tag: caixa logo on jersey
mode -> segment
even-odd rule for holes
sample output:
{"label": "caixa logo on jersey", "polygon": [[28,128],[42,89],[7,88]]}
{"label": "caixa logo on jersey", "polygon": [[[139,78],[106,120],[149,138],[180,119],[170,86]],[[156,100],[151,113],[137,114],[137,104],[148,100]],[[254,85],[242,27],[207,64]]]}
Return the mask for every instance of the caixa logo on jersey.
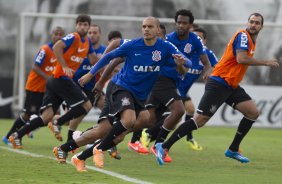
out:
{"label": "caixa logo on jersey", "polygon": [[79,63],[81,63],[82,62],[84,58],[75,56],[71,56],[70,60],[71,58],[71,62],[72,61]]}
{"label": "caixa logo on jersey", "polygon": [[55,70],[55,66],[46,66],[45,69],[46,72],[51,72]]}
{"label": "caixa logo on jersey", "polygon": [[160,61],[161,59],[161,51],[156,50],[152,52],[152,60],[155,61]]}

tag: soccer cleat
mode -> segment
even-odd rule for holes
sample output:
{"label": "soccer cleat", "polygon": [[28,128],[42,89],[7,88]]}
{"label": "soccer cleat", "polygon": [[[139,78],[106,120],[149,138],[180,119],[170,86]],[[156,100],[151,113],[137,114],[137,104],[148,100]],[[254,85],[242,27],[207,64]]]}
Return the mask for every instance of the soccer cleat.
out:
{"label": "soccer cleat", "polygon": [[13,146],[12,145],[8,139],[7,140],[6,136],[3,136],[2,139],[3,143],[9,146]]}
{"label": "soccer cleat", "polygon": [[104,166],[104,152],[102,150],[98,149],[97,148],[98,145],[94,147],[93,150],[93,161],[96,167],[101,168],[105,167]]}
{"label": "soccer cleat", "polygon": [[155,150],[156,154],[155,154],[158,164],[162,166],[164,164],[164,160],[163,159],[165,155],[165,152],[163,148],[162,149],[162,145],[161,143],[157,143],[155,146]]}
{"label": "soccer cleat", "polygon": [[199,151],[203,150],[203,147],[202,146],[198,144],[198,142],[193,139],[189,140],[187,140],[187,143],[188,145],[192,150]]}
{"label": "soccer cleat", "polygon": [[[165,156],[163,160],[163,161],[168,163],[171,162],[172,162],[172,158],[168,155],[168,152],[165,148]],[[151,150],[151,154],[152,152],[156,157],[157,155],[156,148],[153,146],[152,145],[150,152]]]}
{"label": "soccer cleat", "polygon": [[62,141],[63,141],[63,139],[61,135],[61,130],[60,132],[61,128],[59,125],[56,125],[51,122],[49,122],[48,125],[48,127],[52,132],[55,136],[57,140]]}
{"label": "soccer cleat", "polygon": [[18,138],[17,133],[13,133],[9,138],[9,141],[12,145],[14,149],[23,149],[22,142],[21,144],[21,139]]}
{"label": "soccer cleat", "polygon": [[83,160],[78,159],[76,155],[74,155],[71,159],[71,163],[75,166],[77,171],[80,172],[87,172],[86,168],[85,167],[85,161]]}
{"label": "soccer cleat", "polygon": [[149,153],[148,149],[143,146],[139,141],[137,141],[134,143],[128,142],[128,148],[130,148],[130,149],[142,154],[147,154]]}
{"label": "soccer cleat", "polygon": [[121,159],[121,157],[118,151],[117,152],[117,147],[116,146],[112,147],[112,148],[108,150],[108,152],[111,157],[116,159],[119,160]]}
{"label": "soccer cleat", "polygon": [[35,132],[32,131],[26,134],[28,138],[29,138],[33,139],[34,137],[33,133]]}
{"label": "soccer cleat", "polygon": [[140,140],[143,146],[148,149],[149,147],[150,141],[151,139],[149,134],[147,132],[146,134],[146,129],[143,129]]}
{"label": "soccer cleat", "polygon": [[247,163],[251,161],[246,157],[242,155],[242,154],[238,152],[234,152],[228,149],[227,151],[226,149],[225,156],[236,160],[242,163]]}
{"label": "soccer cleat", "polygon": [[63,151],[62,151],[60,147],[54,147],[53,149],[53,153],[56,158],[58,162],[59,163],[63,163],[61,164],[66,163],[67,153]]}

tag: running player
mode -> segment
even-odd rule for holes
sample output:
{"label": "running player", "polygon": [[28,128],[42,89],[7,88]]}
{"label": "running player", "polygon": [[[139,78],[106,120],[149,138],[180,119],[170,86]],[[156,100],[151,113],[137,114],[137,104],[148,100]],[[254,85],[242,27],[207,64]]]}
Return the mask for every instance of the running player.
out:
{"label": "running player", "polygon": [[251,128],[253,124],[259,116],[259,111],[251,98],[239,84],[243,78],[249,66],[261,66],[278,67],[279,64],[277,59],[262,60],[253,58],[256,47],[256,39],[263,26],[264,19],[262,15],[258,13],[252,13],[248,19],[247,28],[243,30],[243,29],[235,33],[229,42],[222,57],[214,69],[205,86],[205,90],[198,107],[197,111],[192,118],[181,124],[168,140],[163,143],[156,144],[157,156],[157,160],[160,165],[163,165],[164,161],[163,160],[165,151],[170,149],[172,145],[187,134],[187,133],[197,129],[205,125],[208,120],[212,117],[217,110],[224,102],[231,106],[243,114],[244,116],[241,120],[234,138],[231,144],[225,153],[225,156],[236,160],[242,163],[248,163],[250,160],[239,152],[239,147],[241,142]]}
{"label": "running player", "polygon": [[[19,130],[14,133],[9,137],[9,141],[12,143],[14,148],[21,146],[20,139],[27,133],[39,127],[45,126],[49,122],[51,121],[60,105],[64,100],[70,108],[69,115],[69,120],[75,118],[85,115],[89,111],[92,106],[90,102],[84,93],[83,93],[78,85],[76,85],[72,79],[74,73],[79,67],[84,58],[88,55],[90,60],[96,60],[96,55],[91,45],[91,40],[87,37],[87,33],[90,27],[91,20],[90,16],[82,14],[78,16],[76,20],[76,32],[67,35],[55,44],[53,48],[58,62],[51,78],[47,80],[46,88],[46,92],[43,100],[43,104],[41,108],[41,115],[38,117],[31,120],[29,124],[27,124]],[[58,150],[54,150],[55,153]]]}
{"label": "running player", "polygon": [[[28,76],[25,89],[26,89],[26,95],[24,107],[21,114],[19,116],[15,121],[13,125],[7,134],[7,135],[2,138],[2,141],[6,144],[10,144],[8,139],[11,134],[18,130],[23,126],[29,121],[31,115],[35,114],[37,115],[39,114],[39,110],[42,104],[44,93],[46,89],[46,83],[47,79],[51,76],[54,69],[57,63],[55,55],[52,48],[54,44],[64,36],[65,32],[63,28],[58,26],[53,29],[51,35],[51,42],[43,45],[40,49],[36,56],[31,70]],[[21,148],[20,144],[18,148]]]}
{"label": "running player", "polygon": [[[106,136],[98,146],[94,147],[93,152],[95,165],[98,167],[103,167],[104,163],[103,151],[108,149],[115,145],[114,141],[115,137],[119,136],[125,132],[130,131],[138,117],[146,116],[147,113],[144,108],[144,104],[158,76],[159,72],[167,66],[178,69],[180,71],[186,71],[184,66],[191,66],[190,60],[184,57],[175,46],[170,43],[156,37],[159,31],[159,23],[157,19],[153,17],[148,17],[143,21],[142,30],[144,37],[135,39],[124,44],[117,49],[105,55],[92,69],[90,73],[80,79],[82,85],[90,79],[92,75],[109,62],[112,58],[119,57],[126,57],[125,64],[116,77],[111,80],[114,82],[111,93],[110,108],[110,115],[116,118],[112,129]],[[98,82],[95,88],[98,92],[102,89],[98,86],[102,84]],[[100,82],[104,80],[101,79]]]}

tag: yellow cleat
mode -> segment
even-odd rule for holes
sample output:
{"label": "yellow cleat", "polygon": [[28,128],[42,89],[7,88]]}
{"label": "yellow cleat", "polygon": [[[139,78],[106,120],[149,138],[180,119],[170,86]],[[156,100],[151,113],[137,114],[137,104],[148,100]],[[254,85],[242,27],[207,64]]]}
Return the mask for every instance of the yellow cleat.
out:
{"label": "yellow cleat", "polygon": [[150,140],[151,140],[149,135],[150,134],[146,133],[146,129],[143,129],[141,136],[140,141],[143,146],[148,149],[149,148]]}
{"label": "yellow cleat", "polygon": [[192,150],[199,151],[203,150],[203,147],[197,143],[197,140],[196,142],[193,138],[192,140],[188,140],[187,143],[188,145]]}

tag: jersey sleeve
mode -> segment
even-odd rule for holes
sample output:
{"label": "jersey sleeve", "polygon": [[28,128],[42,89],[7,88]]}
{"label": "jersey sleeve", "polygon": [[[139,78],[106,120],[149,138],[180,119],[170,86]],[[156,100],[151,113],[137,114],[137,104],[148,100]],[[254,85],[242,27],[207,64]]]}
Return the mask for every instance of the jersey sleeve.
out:
{"label": "jersey sleeve", "polygon": [[211,65],[213,68],[218,62],[218,60],[216,56],[213,51],[206,49],[207,54]]}
{"label": "jersey sleeve", "polygon": [[42,47],[39,52],[37,54],[35,58],[35,64],[36,64],[40,66],[43,64],[46,56],[46,52]]}
{"label": "jersey sleeve", "polygon": [[248,43],[248,37],[246,33],[242,32],[240,32],[240,34],[239,32],[234,40],[233,45],[233,47],[234,51],[239,50],[245,50],[247,51],[249,46]]}
{"label": "jersey sleeve", "polygon": [[65,44],[66,46],[67,47],[63,50],[65,51],[71,46],[75,38],[74,34],[72,33],[71,33],[67,35],[61,39]]}
{"label": "jersey sleeve", "polygon": [[194,44],[196,47],[196,49],[200,56],[201,55],[207,54],[206,49],[200,37],[198,35],[196,40],[195,38],[195,44]]}
{"label": "jersey sleeve", "polygon": [[168,50],[169,56],[169,57],[173,59],[167,59],[169,60],[167,61],[171,62],[173,61],[174,63],[174,60],[172,56],[172,54],[179,54],[183,56],[185,58],[186,62],[184,65],[185,67],[189,67],[189,69],[192,65],[192,64],[191,60],[186,57],[183,53],[179,51],[177,47],[175,45],[168,41],[165,41],[165,43],[167,43]]}
{"label": "jersey sleeve", "polygon": [[123,57],[127,56],[127,55],[130,51],[131,46],[130,48],[131,43],[127,42],[128,43],[125,43],[121,46],[118,48],[117,48],[103,56],[93,67],[90,71],[90,72],[92,75],[96,75],[97,72],[106,65],[113,59],[119,57]]}
{"label": "jersey sleeve", "polygon": [[94,48],[92,47],[92,43],[89,37],[88,36],[89,44],[89,49],[88,54],[91,54],[95,52]]}

